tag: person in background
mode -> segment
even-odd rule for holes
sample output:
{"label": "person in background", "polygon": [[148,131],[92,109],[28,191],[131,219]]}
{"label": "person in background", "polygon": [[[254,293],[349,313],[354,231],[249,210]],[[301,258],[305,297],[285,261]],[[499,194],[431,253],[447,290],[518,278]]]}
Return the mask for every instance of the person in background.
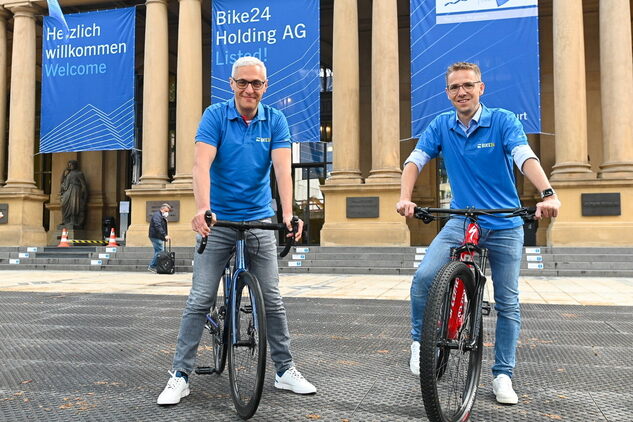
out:
{"label": "person in background", "polygon": [[167,217],[172,209],[171,205],[167,203],[163,203],[158,211],[154,212],[152,215],[149,226],[149,233],[148,235],[154,249],[154,255],[148,267],[149,272],[156,272],[158,254],[165,249],[165,242],[169,240]]}

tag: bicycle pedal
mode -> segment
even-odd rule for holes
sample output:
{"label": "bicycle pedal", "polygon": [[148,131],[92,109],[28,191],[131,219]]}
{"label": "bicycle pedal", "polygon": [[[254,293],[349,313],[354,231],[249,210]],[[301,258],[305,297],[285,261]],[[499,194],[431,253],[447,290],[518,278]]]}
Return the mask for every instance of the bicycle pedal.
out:
{"label": "bicycle pedal", "polygon": [[195,369],[195,373],[201,375],[203,375],[212,374],[216,372],[215,368],[209,367],[198,367]]}
{"label": "bicycle pedal", "polygon": [[486,316],[490,315],[491,310],[491,306],[489,302],[487,301],[483,301],[482,306],[482,315]]}

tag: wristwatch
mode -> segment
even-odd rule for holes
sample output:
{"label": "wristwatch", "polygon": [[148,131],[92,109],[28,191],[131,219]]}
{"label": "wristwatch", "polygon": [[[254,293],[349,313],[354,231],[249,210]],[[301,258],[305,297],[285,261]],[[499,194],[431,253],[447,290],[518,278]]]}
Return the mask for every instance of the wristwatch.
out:
{"label": "wristwatch", "polygon": [[540,195],[542,199],[555,195],[556,193],[553,188],[548,188],[540,192]]}

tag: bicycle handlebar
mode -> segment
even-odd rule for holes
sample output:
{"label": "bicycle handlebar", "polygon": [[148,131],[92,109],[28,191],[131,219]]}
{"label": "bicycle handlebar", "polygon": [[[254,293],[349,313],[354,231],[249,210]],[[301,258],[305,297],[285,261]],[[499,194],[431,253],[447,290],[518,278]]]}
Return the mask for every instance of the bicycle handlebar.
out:
{"label": "bicycle handlebar", "polygon": [[[525,221],[530,221],[534,220],[534,216],[536,211],[536,207],[524,207],[505,209],[478,209],[476,208],[460,209],[434,208],[424,207],[414,207],[414,217],[420,219],[426,224],[431,222],[440,217],[432,214],[442,214],[463,215],[469,218],[476,220],[478,216],[484,215],[488,215],[500,218],[505,218],[520,217]],[[502,216],[494,215],[496,214],[508,214]]]}
{"label": "bicycle handlebar", "polygon": [[[216,221],[214,226],[221,227],[226,227],[236,229],[240,231],[244,231],[252,229],[277,230],[284,230],[284,235],[293,234],[292,236],[286,236],[286,240],[284,250],[280,253],[280,257],[285,257],[294,243],[294,234],[297,230],[298,226],[298,217],[293,216],[291,223],[292,225],[292,231],[288,231],[286,225],[282,223],[271,223],[249,222],[237,222],[221,220]],[[197,250],[197,254],[202,254],[206,247],[208,236],[202,238],[200,245]],[[211,211],[207,210],[205,213],[205,220],[209,226],[211,224]]]}

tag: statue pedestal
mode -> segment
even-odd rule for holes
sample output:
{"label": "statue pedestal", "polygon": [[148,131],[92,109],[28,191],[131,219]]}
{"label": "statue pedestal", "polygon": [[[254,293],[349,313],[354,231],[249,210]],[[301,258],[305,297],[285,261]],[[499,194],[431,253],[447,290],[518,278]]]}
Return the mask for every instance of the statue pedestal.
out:
{"label": "statue pedestal", "polygon": [[46,233],[42,225],[42,211],[44,202],[50,197],[43,194],[41,190],[27,189],[13,189],[5,187],[0,187],[0,203],[6,204],[5,210],[7,223],[0,224],[0,246],[46,246]]}
{"label": "statue pedestal", "polygon": [[[61,240],[62,232],[65,227],[67,231],[68,241],[77,240],[91,240],[87,236],[87,231],[83,229],[75,229],[71,227],[60,225],[58,228],[56,235],[56,238],[58,241]],[[72,245],[75,246],[81,246],[79,245]]]}

